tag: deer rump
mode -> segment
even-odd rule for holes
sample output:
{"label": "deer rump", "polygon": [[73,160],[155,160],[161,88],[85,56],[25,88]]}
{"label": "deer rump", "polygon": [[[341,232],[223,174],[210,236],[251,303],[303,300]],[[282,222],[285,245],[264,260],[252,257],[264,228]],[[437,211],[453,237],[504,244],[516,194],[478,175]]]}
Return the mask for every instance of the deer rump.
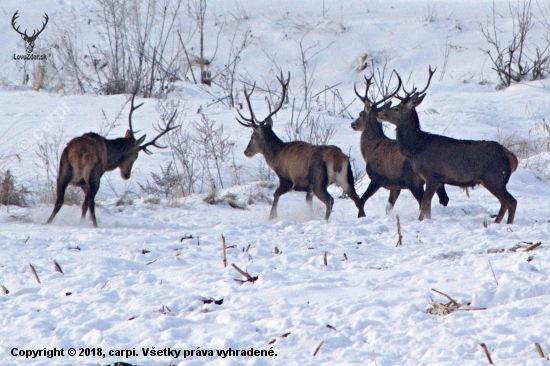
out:
{"label": "deer rump", "polygon": [[291,181],[293,185],[292,189],[296,191],[303,191],[307,192],[312,191],[314,185],[319,184],[323,185],[325,171],[327,181],[325,186],[335,183],[340,186],[348,183],[349,158],[338,147],[331,145],[314,145],[300,141],[296,141],[285,144],[285,146],[269,164],[279,177]]}
{"label": "deer rump", "polygon": [[[82,136],[72,139],[67,145],[62,154],[61,160],[60,169],[71,169],[72,171],[70,184],[76,186],[83,186],[89,183],[91,172],[99,164],[101,172],[107,171],[107,148],[102,137],[94,133],[87,133]],[[61,173],[60,176],[66,176]]]}
{"label": "deer rump", "polygon": [[488,183],[495,183],[506,184],[509,180],[511,174],[517,167],[517,159],[515,155],[496,142],[488,141],[458,140],[444,136],[428,134],[423,135],[421,143],[416,146],[408,146],[400,143],[401,149],[411,161],[414,170],[425,180],[434,179],[442,183],[449,184],[465,188]]}

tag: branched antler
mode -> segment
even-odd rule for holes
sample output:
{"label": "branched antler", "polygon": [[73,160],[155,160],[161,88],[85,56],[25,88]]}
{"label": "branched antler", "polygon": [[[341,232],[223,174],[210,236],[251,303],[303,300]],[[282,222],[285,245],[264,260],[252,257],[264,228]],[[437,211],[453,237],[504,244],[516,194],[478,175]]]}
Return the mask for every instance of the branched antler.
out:
{"label": "branched antler", "polygon": [[159,139],[167,133],[177,128],[181,127],[181,125],[173,126],[172,125],[177,115],[177,109],[164,127],[161,127],[159,123],[155,129],[159,134],[154,139],[149,142],[145,144],[140,146],[140,149],[144,151],[146,154],[150,155],[153,153],[147,149],[151,146],[161,149],[167,148],[167,146],[161,146],[157,144],[157,140]]}
{"label": "branched antler", "polygon": [[360,95],[356,88],[356,84],[354,84],[354,89],[355,93],[359,99],[363,102],[366,108],[376,108],[388,100],[396,96],[402,85],[401,79],[395,70],[393,72],[395,73],[398,79],[398,84],[396,88],[392,92],[387,94],[388,95],[383,95],[382,99],[378,101],[371,101],[368,97],[369,89],[373,84],[373,80],[374,76],[369,77],[371,78],[364,77],[366,85],[365,95],[363,96]]}

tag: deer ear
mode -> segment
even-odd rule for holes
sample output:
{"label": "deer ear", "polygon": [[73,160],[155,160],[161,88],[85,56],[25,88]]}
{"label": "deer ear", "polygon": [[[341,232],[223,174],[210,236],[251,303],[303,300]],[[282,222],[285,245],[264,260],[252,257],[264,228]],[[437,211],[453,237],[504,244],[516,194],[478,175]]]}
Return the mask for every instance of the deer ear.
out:
{"label": "deer ear", "polygon": [[130,130],[127,130],[125,134],[125,138],[128,139],[133,138],[133,136]]}
{"label": "deer ear", "polygon": [[270,128],[274,127],[273,126],[273,122],[272,118],[270,118],[265,121],[265,125]]}
{"label": "deer ear", "polygon": [[136,147],[137,146],[141,145],[144,141],[146,137],[146,135],[143,135],[140,139],[135,142]]}
{"label": "deer ear", "polygon": [[412,98],[411,102],[413,107],[416,107],[421,104],[423,100],[426,95],[427,94],[423,94],[423,95]]}

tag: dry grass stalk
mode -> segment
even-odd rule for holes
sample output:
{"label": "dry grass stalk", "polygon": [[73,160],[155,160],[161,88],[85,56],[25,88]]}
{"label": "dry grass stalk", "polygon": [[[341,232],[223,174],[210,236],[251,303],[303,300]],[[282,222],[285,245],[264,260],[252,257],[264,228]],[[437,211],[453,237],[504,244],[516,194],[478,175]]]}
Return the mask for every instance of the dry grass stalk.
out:
{"label": "dry grass stalk", "polygon": [[323,260],[324,266],[327,266],[328,265],[327,260],[327,252],[324,252]]}
{"label": "dry grass stalk", "polygon": [[244,277],[248,280],[244,281],[238,280],[236,281],[243,282],[254,282],[259,278],[256,276],[251,276],[246,272],[242,270],[237,266],[234,264],[232,264],[232,267]]}
{"label": "dry grass stalk", "polygon": [[27,237],[27,238],[24,243],[25,244],[29,241],[30,237],[31,236]]}
{"label": "dry grass stalk", "polygon": [[226,251],[226,243],[225,238],[222,233],[221,239],[222,237],[222,246],[223,264],[224,268],[228,267],[227,266]]}
{"label": "dry grass stalk", "polygon": [[541,359],[542,358],[546,358],[544,353],[539,343],[535,343],[535,347]]}
{"label": "dry grass stalk", "polygon": [[468,187],[464,188],[463,189],[467,197],[470,199],[469,191]]}
{"label": "dry grass stalk", "polygon": [[278,247],[275,246],[274,248],[274,252],[275,254],[279,254],[280,252],[278,248]]}
{"label": "dry grass stalk", "polygon": [[31,264],[29,264],[31,271],[38,283],[40,284],[41,282],[39,278],[33,265]]}
{"label": "dry grass stalk", "polygon": [[488,224],[487,219],[485,216],[482,222],[483,227],[486,228],[488,227]]}
{"label": "dry grass stalk", "polygon": [[541,242],[538,242],[522,250],[525,252],[528,252],[533,250],[541,246]]}
{"label": "dry grass stalk", "polygon": [[396,215],[397,226],[398,240],[396,246],[402,246],[402,239],[403,237],[401,231],[401,226],[400,224],[399,215]]}
{"label": "dry grass stalk", "polygon": [[347,261],[348,259],[347,255],[344,253],[343,256],[344,260]]}
{"label": "dry grass stalk", "polygon": [[490,365],[492,365],[494,364],[492,360],[489,352],[486,345],[483,343],[480,344],[481,347],[484,351]]}
{"label": "dry grass stalk", "polygon": [[439,291],[435,289],[430,289],[433,291],[445,297],[450,300],[448,303],[440,303],[433,300],[433,298],[430,298],[430,306],[426,311],[428,314],[441,316],[449,314],[456,311],[464,311],[483,310],[487,310],[484,308],[474,308],[467,305],[465,306],[460,304],[455,300],[448,295]]}
{"label": "dry grass stalk", "polygon": [[3,285],[0,286],[5,295],[9,294],[9,290]]}
{"label": "dry grass stalk", "polygon": [[494,279],[497,286],[498,286],[498,282],[495,274],[490,261],[488,259],[488,263],[492,273]]}
{"label": "dry grass stalk", "polygon": [[61,268],[57,261],[56,260],[52,261],[54,262],[54,267],[56,272],[58,272],[62,274],[64,274],[64,273]]}
{"label": "dry grass stalk", "polygon": [[313,355],[313,357],[315,357],[320,349],[324,343],[324,341],[322,341],[316,349]]}

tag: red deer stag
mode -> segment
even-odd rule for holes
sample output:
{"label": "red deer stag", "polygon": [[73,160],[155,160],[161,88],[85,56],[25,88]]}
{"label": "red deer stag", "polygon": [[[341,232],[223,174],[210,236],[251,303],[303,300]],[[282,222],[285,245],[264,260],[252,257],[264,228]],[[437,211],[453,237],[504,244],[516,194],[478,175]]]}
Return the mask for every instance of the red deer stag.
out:
{"label": "red deer stag", "polygon": [[380,112],[378,118],[396,125],[396,135],[400,149],[411,162],[414,171],[420,175],[426,183],[426,189],[422,200],[419,220],[426,218],[431,219],[431,200],[436,190],[440,184],[448,184],[466,188],[481,184],[499,200],[502,205],[494,223],[500,223],[508,210],[508,224],[513,224],[517,203],[516,199],[505,189],[511,174],[517,167],[517,157],[495,141],[486,141],[460,140],[428,133],[421,130],[416,107],[422,102],[435,70],[429,69],[429,77],[426,87],[419,93],[414,86],[412,92],[407,92],[403,87],[404,97],[395,96],[402,102],[398,105]]}
{"label": "red deer stag", "polygon": [[157,140],[170,131],[180,126],[171,126],[175,119],[177,110],[171,117],[164,127],[158,127],[159,134],[151,141],[142,145],[147,135],[136,140],[132,126],[132,113],[144,104],[134,105],[135,92],[131,100],[131,108],[129,114],[129,128],[123,138],[107,139],[95,133],[87,133],[71,140],[63,151],[60,161],[57,182],[57,197],[53,211],[47,222],[51,223],[63,204],[65,192],[68,185],[80,186],[84,192],[85,198],[82,207],[82,219],[84,219],[89,208],[93,226],[98,227],[95,212],[95,197],[99,189],[101,176],[106,172],[119,168],[123,179],[128,180],[131,175],[132,166],[138,157],[139,152],[143,151],[147,154],[153,154],[147,148],[151,146],[162,149],[168,147],[158,145]]}
{"label": "red deer stag", "polygon": [[[386,214],[391,211],[402,189],[409,189],[420,206],[424,192],[424,181],[418,174],[413,171],[410,161],[401,153],[397,141],[388,138],[384,133],[382,123],[377,120],[378,112],[391,108],[391,102],[384,103],[398,93],[401,86],[401,79],[393,92],[377,102],[369,100],[368,96],[373,77],[366,78],[366,90],[364,96],[360,95],[354,86],[355,93],[364,104],[364,110],[360,113],[359,118],[351,124],[351,128],[362,133],[360,143],[361,152],[366,164],[366,171],[371,180],[367,189],[360,199],[362,205],[382,187],[391,191],[386,208]],[[437,191],[440,203],[446,207],[449,199],[442,184]]]}
{"label": "red deer stag", "polygon": [[250,114],[250,118],[246,118],[239,111],[237,120],[240,124],[253,130],[250,141],[244,152],[245,156],[251,157],[259,153],[263,155],[270,168],[276,173],[280,180],[279,186],[274,193],[274,199],[270,214],[270,219],[277,217],[277,207],[280,196],[292,190],[307,192],[306,200],[310,207],[313,195],[317,196],[326,206],[325,220],[329,220],[334,200],[327,191],[327,187],[335,182],[354,202],[359,211],[358,217],[364,217],[365,215],[360,199],[355,191],[353,175],[348,157],[336,146],[330,146],[314,145],[301,141],[283,142],[272,130],[273,125],[272,116],[280,110],[286,97],[290,76],[285,82],[282,73],[278,80],[282,86],[282,94],[279,105],[271,112],[263,121],[259,122],[254,115],[250,100],[252,94],[254,90],[255,84],[250,93],[244,90],[246,100]]}

